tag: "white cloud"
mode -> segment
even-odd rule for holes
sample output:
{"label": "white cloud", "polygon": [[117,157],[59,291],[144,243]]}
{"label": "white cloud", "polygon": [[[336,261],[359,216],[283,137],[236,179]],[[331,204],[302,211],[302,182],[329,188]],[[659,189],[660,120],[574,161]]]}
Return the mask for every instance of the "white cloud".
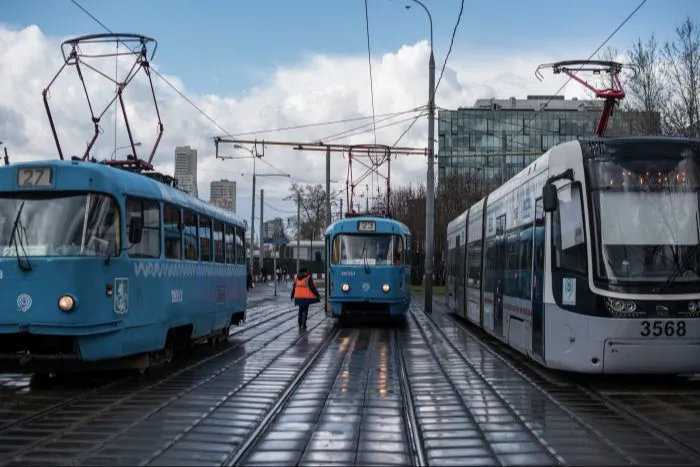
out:
{"label": "white cloud", "polygon": [[[191,94],[178,78],[161,71],[165,77],[231,134],[371,115],[371,106],[366,55],[359,53],[346,56],[312,55],[296,66],[278,68],[263,84],[244,93],[233,89],[238,98]],[[0,63],[4,64],[0,78],[0,139],[9,147],[13,161],[58,157],[40,94],[63,63],[59,46],[62,38],[46,37],[36,25],[21,29],[0,26]],[[454,51],[441,83],[437,98],[438,106],[453,108],[472,105],[477,98],[523,96],[529,93],[544,94],[556,91],[564,81],[563,77],[548,74],[542,84],[534,78],[534,69],[540,63],[582,55],[570,50],[565,57],[547,53],[534,53],[530,56],[462,57]],[[165,131],[155,158],[157,168],[171,174],[174,146],[189,145],[199,150],[199,189],[201,198],[208,199],[210,180],[226,177],[238,182],[238,213],[245,218],[250,218],[251,177],[241,177],[241,172],[252,172],[251,160],[225,161],[215,160],[212,137],[224,133],[154,75],[156,94]],[[427,72],[428,44],[424,41],[374,59],[373,68],[376,114],[392,113],[424,105],[427,99]],[[81,155],[93,131],[87,103],[74,68],[64,71],[51,88],[50,103],[65,155]],[[146,157],[156,136],[156,119],[145,74],[140,73],[125,92],[128,114],[135,139],[143,143],[138,155]],[[265,148],[265,161],[301,180],[323,183],[325,175],[325,158],[322,152],[307,153],[272,146]],[[340,125],[292,130],[245,137],[272,140],[315,141],[371,121],[363,120]],[[392,179],[394,186],[425,179],[425,157],[409,156],[392,160]],[[293,203],[280,201],[288,194],[288,181],[278,178],[261,179],[258,188],[265,188],[267,203],[283,211],[295,211]],[[102,132],[92,153],[98,159],[108,158],[114,149],[114,111],[112,107],[101,120]],[[85,71],[88,88],[98,113],[112,97],[113,88],[106,79]],[[402,146],[425,147],[427,137],[427,121],[424,116],[401,141]],[[335,189],[345,188],[347,160],[335,154],[332,163],[332,178],[339,181]],[[408,125],[404,123],[377,130],[377,142],[392,144]],[[372,132],[334,141],[345,143],[367,143],[373,141]],[[567,86],[566,97],[586,97],[582,87],[574,83]],[[95,62],[104,73],[114,76],[114,59]],[[128,141],[120,116],[118,121],[117,146],[124,146]],[[133,62],[133,57],[122,57],[118,66],[122,77]],[[225,145],[221,148],[228,155],[246,156]],[[217,79],[213,71],[202,70],[203,80]],[[258,172],[274,172],[264,164],[258,164]],[[376,125],[381,127],[392,121],[407,119],[408,114]],[[280,214],[267,208],[266,218]],[[442,57],[436,57],[439,76]]]}

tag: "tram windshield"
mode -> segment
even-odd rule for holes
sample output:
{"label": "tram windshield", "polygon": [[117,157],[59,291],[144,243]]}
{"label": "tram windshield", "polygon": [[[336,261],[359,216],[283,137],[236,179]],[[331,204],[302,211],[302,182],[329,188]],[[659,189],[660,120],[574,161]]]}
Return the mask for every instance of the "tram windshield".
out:
{"label": "tram windshield", "polygon": [[403,239],[400,235],[386,234],[374,234],[370,235],[362,234],[341,234],[335,236],[333,240],[333,248],[332,263],[344,265],[399,265],[404,264],[404,244]]}
{"label": "tram windshield", "polygon": [[110,196],[92,193],[68,194],[34,192],[26,193],[0,194],[0,258],[21,256],[34,257],[78,256],[98,256],[117,255],[119,251],[119,210],[116,201]]}
{"label": "tram windshield", "polygon": [[700,217],[699,213],[700,169],[698,158],[687,146],[674,145],[669,152],[662,154],[641,154],[634,157],[630,155],[591,162],[589,168],[598,247],[597,276],[612,283],[655,283],[669,285],[689,286],[700,281]]}

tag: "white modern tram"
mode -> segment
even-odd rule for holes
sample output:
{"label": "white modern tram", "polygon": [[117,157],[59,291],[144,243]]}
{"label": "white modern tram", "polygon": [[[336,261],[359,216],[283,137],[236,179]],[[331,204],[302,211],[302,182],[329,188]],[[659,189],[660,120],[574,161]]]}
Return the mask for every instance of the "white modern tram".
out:
{"label": "white modern tram", "polygon": [[594,138],[564,143],[553,147],[522,171],[448,224],[447,285],[448,307],[457,314],[546,367],[575,373],[680,374],[700,372],[700,140],[660,137]]}

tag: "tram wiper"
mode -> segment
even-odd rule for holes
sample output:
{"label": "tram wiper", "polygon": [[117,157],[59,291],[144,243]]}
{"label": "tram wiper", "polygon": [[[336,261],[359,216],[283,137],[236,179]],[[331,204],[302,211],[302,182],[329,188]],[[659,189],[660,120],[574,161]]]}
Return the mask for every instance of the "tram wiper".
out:
{"label": "tram wiper", "polygon": [[[688,250],[683,259],[675,270],[671,273],[666,281],[660,286],[655,289],[655,294],[665,290],[674,283],[678,276],[686,271],[686,267],[690,260],[696,257],[700,248],[700,242]],[[700,220],[696,212],[696,227],[699,240],[700,238]]]}
{"label": "tram wiper", "polygon": [[[20,269],[24,271],[31,271],[32,267],[28,256],[25,249],[21,234],[18,232],[21,227],[24,232],[26,237],[26,231],[22,225],[21,216],[25,202],[26,201],[22,201],[14,221],[10,237],[9,247],[15,246],[17,262]],[[22,248],[23,254],[26,264],[20,259],[20,247]]]}
{"label": "tram wiper", "polygon": [[364,268],[366,274],[370,274],[370,270],[367,262],[366,247],[366,240],[364,240],[362,249],[361,256],[363,260]]}

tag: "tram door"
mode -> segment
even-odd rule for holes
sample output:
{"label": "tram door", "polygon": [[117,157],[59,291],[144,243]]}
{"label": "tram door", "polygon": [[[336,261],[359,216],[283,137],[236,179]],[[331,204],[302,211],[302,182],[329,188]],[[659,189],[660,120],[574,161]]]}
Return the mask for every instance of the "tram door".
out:
{"label": "tram door", "polygon": [[330,286],[331,281],[330,268],[330,264],[332,260],[331,237],[329,234],[326,238],[326,243],[325,248],[326,252],[325,259],[325,280],[324,307],[326,316],[330,317],[332,315],[331,311],[330,296],[331,291]]}
{"label": "tram door", "polygon": [[532,356],[544,360],[544,305],[543,301],[544,293],[544,284],[543,280],[544,276],[544,236],[537,232],[544,229],[544,214],[542,197],[536,200],[535,207],[534,229],[532,255],[532,320]]}
{"label": "tram door", "polygon": [[495,291],[494,322],[494,332],[496,336],[503,337],[503,302],[506,274],[506,238],[505,234],[506,228],[506,214],[499,216],[496,220],[497,237],[496,252]]}

